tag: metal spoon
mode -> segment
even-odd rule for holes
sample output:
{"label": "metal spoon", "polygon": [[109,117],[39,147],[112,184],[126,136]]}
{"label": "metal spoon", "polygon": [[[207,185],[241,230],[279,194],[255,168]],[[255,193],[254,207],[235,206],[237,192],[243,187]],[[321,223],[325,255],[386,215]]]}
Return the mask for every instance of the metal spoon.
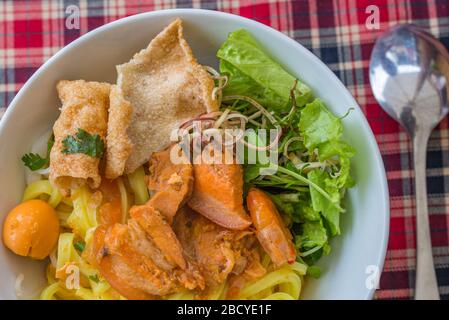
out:
{"label": "metal spoon", "polygon": [[413,139],[413,151],[415,175],[416,215],[417,241],[417,253],[415,299],[440,299],[433,261],[427,202],[426,175],[426,152],[428,139],[432,130],[448,112],[449,80],[449,54],[443,45],[429,33],[417,26],[408,24],[394,27],[383,34],[377,39],[371,56],[370,67],[370,79],[371,87],[375,97],[383,109],[406,129]]}

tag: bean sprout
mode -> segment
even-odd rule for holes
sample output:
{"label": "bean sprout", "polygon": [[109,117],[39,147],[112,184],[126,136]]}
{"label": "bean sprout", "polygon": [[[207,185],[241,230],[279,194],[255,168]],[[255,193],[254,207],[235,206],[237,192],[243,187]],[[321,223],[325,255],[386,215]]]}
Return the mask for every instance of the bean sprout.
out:
{"label": "bean sprout", "polygon": [[215,128],[219,128],[227,118],[229,113],[230,113],[231,110],[229,108],[227,109],[223,112],[219,118],[215,123],[213,127]]}
{"label": "bean sprout", "polygon": [[218,81],[218,86],[214,87],[212,91],[212,98],[213,100],[217,100],[219,106],[221,105],[222,99],[222,89],[226,86],[228,82],[228,78],[226,75],[222,75],[217,71],[213,68],[209,66],[204,66],[205,70],[211,74],[213,79]]}
{"label": "bean sprout", "polygon": [[25,274],[21,273],[16,277],[14,288],[15,286],[15,292],[17,297],[22,297],[24,293],[23,285],[24,275]]}
{"label": "bean sprout", "polygon": [[305,140],[301,137],[293,137],[289,139],[288,139],[284,146],[284,148],[283,153],[284,157],[289,158],[288,153],[288,148],[290,145],[292,143],[296,141],[301,141]]}
{"label": "bean sprout", "polygon": [[277,121],[269,111],[268,111],[256,101],[253,99],[249,97],[240,95],[229,95],[231,96],[227,96],[223,97],[223,101],[240,100],[246,101],[248,102],[255,107],[265,115],[272,124],[275,125],[277,124]]}

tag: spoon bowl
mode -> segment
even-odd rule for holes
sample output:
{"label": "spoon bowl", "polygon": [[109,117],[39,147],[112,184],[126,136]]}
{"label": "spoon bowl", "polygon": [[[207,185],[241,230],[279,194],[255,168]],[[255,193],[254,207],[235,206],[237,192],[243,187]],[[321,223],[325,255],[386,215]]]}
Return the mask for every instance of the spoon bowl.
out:
{"label": "spoon bowl", "polygon": [[414,25],[401,25],[391,29],[379,37],[373,49],[370,65],[370,82],[374,96],[385,111],[392,117],[401,123],[410,134],[414,134],[417,125],[428,126],[433,129],[449,111],[448,105],[449,81],[449,55],[446,49],[439,41],[426,31]]}

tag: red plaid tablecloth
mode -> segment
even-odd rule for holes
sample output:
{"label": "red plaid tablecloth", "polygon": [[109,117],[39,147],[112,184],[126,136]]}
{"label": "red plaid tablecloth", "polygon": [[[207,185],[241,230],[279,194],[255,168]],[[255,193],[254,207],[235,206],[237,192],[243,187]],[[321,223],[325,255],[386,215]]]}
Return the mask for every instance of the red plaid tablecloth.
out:
{"label": "red plaid tablecloth", "polygon": [[[390,237],[387,255],[379,289],[376,294],[376,298],[412,298],[414,293],[415,247],[415,230],[412,161],[410,140],[404,131],[382,111],[374,99],[369,85],[368,70],[370,54],[376,37],[384,30],[398,23],[414,23],[426,27],[449,48],[449,0],[359,0],[238,1],[186,0],[130,1],[99,0],[93,1],[65,0],[61,1],[1,1],[0,6],[0,116],[17,92],[32,74],[49,58],[61,48],[88,31],[114,20],[142,12],[179,7],[191,7],[224,11],[251,18],[277,29],[293,38],[309,49],[332,69],[352,93],[365,113],[377,139],[386,167],[390,193],[391,214]],[[446,117],[430,138],[427,159],[427,173],[430,219],[432,233],[433,251],[441,297],[449,300],[449,121]],[[66,28],[67,8],[71,4],[81,9],[79,30]],[[370,5],[378,6],[380,19],[379,29],[368,29],[366,22],[373,9]]]}

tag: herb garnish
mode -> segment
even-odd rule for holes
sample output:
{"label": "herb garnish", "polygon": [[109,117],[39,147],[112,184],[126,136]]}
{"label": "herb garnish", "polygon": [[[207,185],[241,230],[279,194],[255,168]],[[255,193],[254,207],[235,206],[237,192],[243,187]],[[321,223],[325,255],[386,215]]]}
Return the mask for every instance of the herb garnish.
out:
{"label": "herb garnish", "polygon": [[49,140],[48,139],[47,146],[47,154],[45,158],[41,157],[39,154],[35,153],[29,153],[22,156],[21,160],[23,161],[24,165],[28,167],[30,170],[35,171],[41,169],[46,168],[49,166],[50,158],[50,152],[52,147],[54,143],[54,136],[53,134]]}
{"label": "herb garnish", "polygon": [[74,246],[78,251],[83,252],[85,248],[85,244],[83,242],[79,241],[78,241],[74,243]]}
{"label": "herb garnish", "polygon": [[62,141],[64,147],[62,151],[65,154],[73,154],[80,153],[88,155],[92,157],[98,158],[102,158],[104,152],[105,146],[104,142],[98,134],[91,134],[84,130],[79,127],[76,135],[68,136]]}

